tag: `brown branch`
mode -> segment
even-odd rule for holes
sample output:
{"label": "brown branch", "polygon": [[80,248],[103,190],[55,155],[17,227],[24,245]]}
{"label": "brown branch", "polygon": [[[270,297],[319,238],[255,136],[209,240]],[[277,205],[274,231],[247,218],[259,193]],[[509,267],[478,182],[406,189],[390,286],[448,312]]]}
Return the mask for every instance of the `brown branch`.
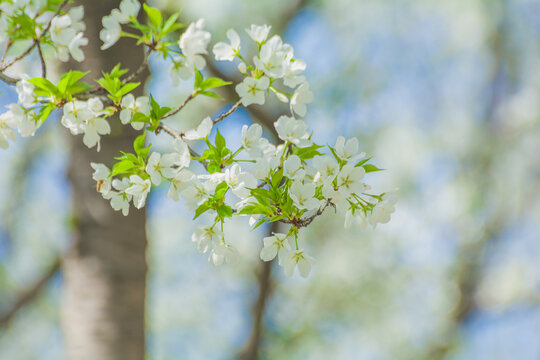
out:
{"label": "brown branch", "polygon": [[[267,302],[273,290],[272,271],[272,267],[273,261],[267,262],[259,260],[259,268],[257,276],[258,292],[257,299],[253,305],[252,310],[252,329],[249,337],[243,348],[238,356],[238,360],[254,360],[259,358],[258,354],[263,333],[264,333],[263,318]],[[268,236],[269,236],[278,231],[278,224],[275,222],[270,225]]]}
{"label": "brown branch", "polygon": [[0,316],[0,328],[4,328],[8,326],[13,317],[25,306],[37,298],[42,292],[53,276],[60,270],[61,264],[61,256],[59,255],[45,270],[34,284],[21,294],[13,304],[10,309]]}
{"label": "brown branch", "polygon": [[11,77],[7,75],[6,75],[2,72],[0,72],[0,80],[1,80],[9,84],[16,84],[19,80],[19,79]]}
{"label": "brown branch", "polygon": [[[296,227],[297,228],[306,227],[313,222],[314,219],[319,216],[323,214],[326,209],[329,205],[333,206],[335,209],[335,205],[329,200],[326,200],[325,204],[321,207],[313,214],[305,218],[295,218],[291,220],[289,219],[282,219],[278,221],[286,224],[290,224]],[[275,215],[279,215],[279,212],[278,214]]]}
{"label": "brown branch", "polygon": [[[249,337],[238,357],[239,360],[255,360],[259,359],[259,352],[261,341],[265,330],[263,318],[267,303],[272,293],[273,288],[272,283],[272,262],[263,262],[261,261],[259,265],[258,288],[258,297],[256,302],[254,303],[252,312],[253,314],[252,329]],[[279,141],[279,137],[273,125],[274,119],[269,113],[252,106],[245,108],[252,117],[252,119],[267,129],[275,141]],[[283,20],[277,30],[280,32],[287,26],[302,8],[308,4],[309,0],[299,0],[295,4],[282,18]],[[208,68],[214,75],[229,81],[235,81],[221,72],[214,62],[214,59],[207,59]],[[269,231],[270,235],[278,230],[278,222],[272,222]],[[232,86],[223,88],[228,92],[230,97],[237,96]]]}

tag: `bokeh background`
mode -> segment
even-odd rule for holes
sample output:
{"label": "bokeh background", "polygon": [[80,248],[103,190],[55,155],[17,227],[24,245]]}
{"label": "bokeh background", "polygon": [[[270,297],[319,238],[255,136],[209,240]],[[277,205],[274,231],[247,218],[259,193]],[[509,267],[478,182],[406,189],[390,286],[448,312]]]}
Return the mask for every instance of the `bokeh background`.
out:
{"label": "bokeh background", "polygon": [[[399,201],[391,222],[373,230],[343,229],[343,219],[328,212],[301,234],[308,250],[318,261],[309,278],[285,278],[281,268],[274,268],[262,326],[261,356],[266,359],[540,359],[540,0],[361,0],[267,1],[233,0],[161,1],[153,2],[170,12],[183,7],[182,19],[185,23],[204,17],[215,42],[224,40],[228,27],[240,31],[252,24],[266,23],[294,47],[296,56],[308,62],[306,73],[316,100],[308,106],[307,120],[317,143],[333,144],[337,135],[358,136],[363,150],[374,156],[374,163],[387,171],[368,175],[368,181],[381,190],[399,188]],[[252,306],[258,294],[258,252],[267,229],[250,230],[244,218],[230,223],[225,231],[243,255],[238,265],[213,267],[189,239],[196,224],[182,202],[167,200],[165,187],[153,191],[148,203],[149,285],[147,300],[148,359],[234,359],[252,333]],[[12,308],[17,298],[70,246],[70,189],[65,174],[68,154],[64,130],[50,120],[34,138],[20,139],[7,151],[0,151],[0,315]],[[60,321],[62,275],[56,271],[35,298],[0,329],[0,359],[62,359],[63,345]],[[173,88],[161,62],[152,62],[148,89],[161,102],[173,104],[188,95],[190,83]],[[203,117],[226,108],[214,100],[196,100],[177,121],[177,127],[189,128]],[[241,110],[220,125],[223,134],[238,145],[241,126],[251,122],[251,113]],[[16,100],[14,89],[0,83],[1,106]],[[277,114],[283,109],[271,102],[262,109],[268,117]],[[217,70],[234,76],[234,67],[218,64]],[[152,138],[155,147],[165,149],[168,139]]]}

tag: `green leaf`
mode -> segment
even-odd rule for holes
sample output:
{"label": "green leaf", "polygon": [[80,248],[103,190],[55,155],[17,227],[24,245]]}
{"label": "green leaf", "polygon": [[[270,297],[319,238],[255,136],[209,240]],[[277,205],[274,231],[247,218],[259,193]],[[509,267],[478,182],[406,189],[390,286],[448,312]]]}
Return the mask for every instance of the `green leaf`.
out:
{"label": "green leaf", "polygon": [[28,80],[31,83],[37,87],[41,89],[47,93],[51,96],[60,96],[58,89],[53,83],[48,80],[44,78],[33,78]]}
{"label": "green leaf", "polygon": [[215,192],[213,197],[215,201],[220,200],[225,196],[225,195],[229,188],[228,184],[224,181],[223,181],[216,187]]}
{"label": "green leaf", "polygon": [[283,169],[281,169],[276,172],[276,173],[272,175],[271,181],[271,185],[273,188],[277,188],[280,184],[283,178]]}
{"label": "green leaf", "polygon": [[321,156],[322,154],[317,150],[324,147],[316,144],[310,145],[312,146],[302,148],[296,147],[293,148],[293,154],[299,156],[301,160],[305,160],[314,158],[316,155]]}
{"label": "green leaf", "polygon": [[158,29],[161,27],[162,23],[162,16],[160,11],[156,8],[151,7],[143,3],[143,7],[149,19],[154,26]]}
{"label": "green leaf", "polygon": [[198,94],[204,95],[210,97],[215,98],[219,100],[225,100],[222,97],[215,93],[214,92],[205,90],[206,91],[199,91]]}
{"label": "green leaf", "polygon": [[228,218],[232,217],[233,211],[231,207],[227,205],[223,204],[218,207],[217,208],[216,210],[219,216],[220,216],[223,218]]}
{"label": "green leaf", "polygon": [[264,217],[262,217],[262,218],[258,220],[258,221],[252,229],[253,230],[254,230],[266,222],[266,218]]}
{"label": "green leaf", "polygon": [[162,36],[164,36],[171,32],[176,30],[182,27],[182,25],[180,24],[175,24],[175,23],[179,16],[182,10],[180,9],[175,13],[170,16],[165,23],[162,30]]}
{"label": "green leaf", "polygon": [[90,72],[86,72],[74,71],[70,71],[68,72],[63,75],[58,83],[57,87],[60,94],[66,94],[67,89],[68,90],[74,85],[83,77]]}
{"label": "green leaf", "polygon": [[196,70],[195,72],[194,89],[197,90],[199,89],[201,84],[203,80],[202,73],[200,71]]}
{"label": "green leaf", "polygon": [[121,174],[127,173],[138,165],[133,162],[129,160],[125,159],[114,164],[110,176],[112,177],[116,175]]}
{"label": "green leaf", "polygon": [[144,161],[147,157],[149,153],[151,147],[151,143],[148,147],[143,146],[145,145],[145,137],[146,133],[142,133],[144,134],[138,136],[134,141],[133,145],[135,153]]}
{"label": "green leaf", "polygon": [[54,110],[55,106],[54,104],[49,102],[41,108],[39,115],[39,125],[43,124],[53,110]]}
{"label": "green leaf", "polygon": [[374,172],[378,171],[382,171],[386,169],[382,169],[378,168],[377,167],[371,164],[364,164],[366,165],[362,165],[366,173]]}
{"label": "green leaf", "polygon": [[195,215],[193,218],[193,220],[197,218],[202,214],[208,210],[211,209],[211,205],[209,201],[207,201],[199,206],[196,210]]}
{"label": "green leaf", "polygon": [[151,114],[151,118],[155,120],[159,120],[166,114],[172,109],[168,107],[161,107],[155,100],[151,94],[150,96]]}
{"label": "green leaf", "polygon": [[119,91],[120,94],[118,95],[122,96],[130,92],[136,88],[140,85],[140,82],[135,82],[137,83],[128,83],[122,86],[120,90]]}
{"label": "green leaf", "polygon": [[362,166],[363,165],[370,160],[371,160],[372,157],[370,157],[359,161],[355,166],[356,167]]}
{"label": "green leaf", "polygon": [[210,162],[208,165],[207,170],[210,174],[218,172],[221,170],[219,165],[214,162]]}
{"label": "green leaf", "polygon": [[136,123],[134,122],[139,122],[151,124],[151,120],[150,120],[149,116],[139,112],[136,112],[133,116],[131,122]]}
{"label": "green leaf", "polygon": [[260,214],[264,212],[263,209],[264,209],[261,205],[257,204],[251,204],[244,206],[241,210],[236,213],[239,215],[251,215]]}
{"label": "green leaf", "polygon": [[225,86],[230,84],[233,83],[229,81],[225,81],[219,78],[215,77],[211,77],[206,79],[199,84],[198,88],[202,91],[213,88]]}
{"label": "green leaf", "polygon": [[226,146],[226,142],[223,136],[220,133],[218,128],[215,140],[216,147],[221,155],[221,150],[225,148]]}

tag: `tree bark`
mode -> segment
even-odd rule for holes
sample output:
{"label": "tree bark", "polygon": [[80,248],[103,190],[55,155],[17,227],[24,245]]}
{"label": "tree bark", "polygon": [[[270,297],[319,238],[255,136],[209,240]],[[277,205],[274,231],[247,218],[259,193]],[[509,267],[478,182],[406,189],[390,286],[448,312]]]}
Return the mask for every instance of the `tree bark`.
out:
{"label": "tree bark", "polygon": [[[83,144],[81,136],[69,136],[71,156],[68,175],[72,190],[72,207],[74,223],[72,248],[63,261],[63,273],[65,281],[65,289],[62,319],[67,359],[74,360],[126,360],[143,360],[145,356],[145,335],[144,326],[147,265],[145,255],[147,243],[145,229],[146,212],[131,206],[129,216],[125,217],[111,208],[110,204],[97,192],[89,162],[100,162],[110,166],[114,156],[118,156],[120,151],[132,151],[133,140],[137,134],[128,126],[122,126],[117,118],[110,118],[111,135],[101,137],[101,149],[98,153],[95,148],[89,149]],[[102,28],[101,18],[118,6],[120,1],[95,0],[75,3],[75,7],[84,2],[86,29],[85,33],[89,40],[89,45],[83,48],[86,58],[82,64],[70,64],[69,68],[92,72],[84,78],[87,82],[100,76],[102,70],[108,71],[119,62],[132,71],[138,68],[144,57],[143,49],[130,39],[123,40],[105,52],[100,50],[99,32]],[[148,74],[141,74],[139,81]]]}

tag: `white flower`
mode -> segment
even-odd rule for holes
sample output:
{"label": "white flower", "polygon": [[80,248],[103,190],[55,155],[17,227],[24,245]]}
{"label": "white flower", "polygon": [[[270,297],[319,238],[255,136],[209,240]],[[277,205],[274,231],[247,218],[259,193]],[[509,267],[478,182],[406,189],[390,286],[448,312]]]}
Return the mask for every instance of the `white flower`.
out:
{"label": "white flower", "polygon": [[200,58],[204,61],[201,63],[196,63],[192,64],[187,62],[186,58],[175,57],[171,65],[168,70],[172,80],[173,86],[178,86],[180,82],[180,79],[185,80],[189,80],[193,74],[193,67],[200,68],[204,67],[205,63],[203,58]]}
{"label": "white flower", "polygon": [[84,61],[85,57],[83,51],[79,47],[88,45],[88,39],[84,37],[84,33],[80,32],[72,39],[69,45],[69,50],[74,60],[80,62]]}
{"label": "white flower", "polygon": [[188,140],[195,140],[202,139],[208,137],[210,133],[213,126],[213,122],[210,117],[206,117],[198,126],[196,129],[189,130],[185,132],[185,134],[184,138]]}
{"label": "white flower", "polygon": [[74,135],[80,134],[84,132],[86,127],[86,123],[96,115],[88,107],[88,103],[83,101],[73,101],[65,104],[63,108],[63,116],[60,122]]}
{"label": "white flower", "polygon": [[309,135],[306,130],[307,130],[307,126],[305,122],[294,118],[283,115],[274,123],[275,128],[278,133],[279,138],[285,141],[287,141],[300,147],[306,147],[311,145],[311,143],[308,139]]}
{"label": "white flower", "polygon": [[175,201],[178,201],[179,199],[178,193],[181,191],[186,189],[192,182],[195,177],[195,174],[189,170],[183,169],[178,172],[174,178],[170,179],[170,185],[169,190],[167,196],[171,198]]}
{"label": "white flower", "polygon": [[50,32],[52,41],[56,43],[61,45],[68,46],[76,34],[76,30],[71,27],[72,23],[72,18],[68,15],[54,17],[51,22]]}
{"label": "white flower", "polygon": [[[140,10],[140,2],[136,0],[122,0],[119,6],[120,11],[115,14],[117,19],[119,23],[124,24],[128,22],[130,18],[135,18]],[[114,11],[117,9],[113,10]]]}
{"label": "white flower", "polygon": [[304,116],[306,113],[306,106],[305,104],[313,102],[313,93],[310,91],[308,82],[304,82],[296,89],[290,101],[291,111],[293,111],[300,116]]}
{"label": "white flower", "polygon": [[284,66],[284,70],[283,83],[287,86],[291,88],[295,87],[299,84],[306,81],[304,76],[298,75],[306,69],[306,63],[302,60],[296,59],[298,60],[292,60],[288,62],[285,62]]}
{"label": "white flower", "polygon": [[342,136],[339,136],[336,141],[335,151],[339,158],[346,161],[353,161],[360,158],[364,157],[366,153],[361,153],[357,155],[358,151],[358,141],[355,137],[347,140]]}
{"label": "white flower", "polygon": [[280,161],[279,157],[268,155],[270,156],[265,156],[257,160],[254,166],[251,171],[252,173],[257,179],[262,180],[266,179],[268,177],[271,170],[279,166]]}
{"label": "white flower", "polygon": [[292,276],[296,267],[298,267],[299,272],[302,277],[307,277],[311,269],[312,263],[313,265],[315,261],[311,256],[307,255],[304,251],[300,250],[294,250],[296,251],[291,251],[284,264],[284,269],[285,273],[288,277]]}
{"label": "white flower", "polygon": [[67,15],[70,17],[71,21],[71,26],[76,33],[80,32],[85,30],[85,25],[83,21],[82,23],[82,20],[84,16],[84,6],[80,5],[82,6],[73,7],[68,11]]}
{"label": "white flower", "polygon": [[9,111],[0,115],[0,148],[5,149],[9,148],[9,144],[8,140],[15,141],[17,137],[17,133],[9,126],[15,126],[15,120],[12,113]]}
{"label": "white flower", "polygon": [[149,179],[143,180],[139,175],[131,175],[129,179],[131,185],[124,191],[128,194],[133,195],[133,201],[134,205],[137,209],[141,209],[145,204],[147,196],[151,189],[151,183]]}
{"label": "white flower", "polygon": [[192,241],[197,244],[198,251],[202,253],[206,253],[211,245],[212,241],[217,241],[221,239],[223,235],[220,229],[215,224],[212,226],[198,226],[192,235]]}
{"label": "white flower", "polygon": [[265,101],[265,94],[269,86],[269,81],[268,77],[264,76],[259,79],[256,79],[251,77],[247,77],[240,83],[235,87],[236,91],[241,98],[243,106],[247,106],[253,104],[257,104],[262,105]]}
{"label": "white flower", "polygon": [[27,80],[28,76],[23,74],[23,78],[17,82],[16,87],[16,91],[18,95],[18,103],[26,107],[31,107],[35,105],[37,101],[34,91],[35,87]]}
{"label": "white flower", "polygon": [[190,163],[191,157],[188,145],[183,141],[179,139],[175,139],[173,143],[173,144],[175,151],[175,156],[174,163],[179,169],[187,167],[189,167]]}
{"label": "white flower", "polygon": [[334,180],[337,175],[339,171],[339,166],[333,158],[329,156],[315,156],[313,159],[313,165],[315,169],[319,172],[322,179],[325,183],[327,179],[330,181]]}
{"label": "white flower", "polygon": [[161,184],[162,176],[166,178],[174,178],[178,171],[173,167],[177,158],[176,154],[172,153],[162,155],[154,151],[149,157],[146,168],[145,170],[150,177],[153,184],[157,186]]}
{"label": "white flower", "polygon": [[295,181],[290,187],[289,194],[293,201],[294,205],[300,209],[313,210],[319,207],[321,201],[314,197],[315,195],[315,185],[312,183],[303,184],[299,181]]}
{"label": "white flower", "polygon": [[289,44],[284,44],[279,36],[275,35],[262,46],[258,57],[253,58],[254,63],[258,69],[262,70],[269,78],[280,78],[284,76],[285,70],[285,65],[289,62],[293,55],[292,48]]}
{"label": "white flower", "polygon": [[107,49],[114,45],[119,39],[121,34],[121,27],[119,22],[117,18],[112,15],[102,17],[102,23],[104,27],[100,32],[100,39],[104,42],[101,47],[101,51]]}
{"label": "white flower", "polygon": [[238,254],[236,250],[232,245],[224,243],[219,243],[215,245],[210,254],[209,261],[211,260],[215,266],[221,266],[225,260],[229,264],[234,264],[238,258]]}
{"label": "white flower", "polygon": [[265,237],[263,240],[264,245],[260,253],[260,258],[264,261],[269,261],[274,259],[278,255],[278,260],[280,265],[283,265],[285,259],[288,253],[291,249],[289,239],[286,234],[278,233],[274,233],[274,235],[269,237]]}
{"label": "white flower", "polygon": [[231,43],[229,44],[222,42],[217,43],[213,48],[213,52],[216,60],[222,60],[233,61],[235,57],[239,52],[240,48],[240,38],[236,31],[230,28],[227,32],[227,37]]}
{"label": "white flower", "polygon": [[390,222],[391,215],[395,210],[395,204],[397,200],[393,195],[389,196],[385,196],[382,201],[376,204],[372,211],[371,218],[370,216],[369,220],[373,227],[376,227],[377,222],[382,224]]}
{"label": "white flower", "polygon": [[98,117],[92,117],[86,124],[84,131],[83,143],[88,147],[91,148],[97,144],[97,151],[100,151],[100,135],[110,134],[111,129],[109,123],[104,118]]}
{"label": "white flower", "polygon": [[130,186],[130,182],[128,178],[123,178],[122,180],[114,179],[112,182],[112,187],[118,191],[112,190],[102,196],[106,199],[110,199],[111,207],[116,211],[121,210],[124,216],[127,216],[129,213],[129,203],[132,199],[132,195],[126,193],[125,190]]}
{"label": "white flower", "polygon": [[186,74],[193,74],[193,69],[194,67],[200,70],[206,66],[206,62],[201,55],[207,53],[206,49],[210,41],[211,37],[210,33],[203,30],[204,23],[204,19],[200,19],[195,23],[191,23],[186,31],[183,33],[178,42],[180,48],[185,59],[185,63],[180,66],[186,70],[180,77],[185,79]]}
{"label": "white flower", "polygon": [[11,104],[7,106],[9,111],[2,115],[6,118],[9,118],[12,127],[16,127],[19,133],[22,137],[26,137],[33,136],[38,127],[37,119],[37,115],[31,111],[27,113],[26,109],[17,104]]}
{"label": "white flower", "polygon": [[297,155],[291,155],[284,161],[283,168],[284,172],[282,173],[287,177],[292,180],[302,180],[305,175],[305,171],[302,167],[302,163],[300,159]]}
{"label": "white flower", "polygon": [[226,172],[227,175],[226,180],[227,184],[231,187],[232,192],[237,196],[242,199],[246,198],[250,196],[250,192],[249,188],[255,188],[257,185],[257,181],[255,177],[250,173],[242,171],[239,165],[235,162]]}
{"label": "white flower", "polygon": [[185,56],[191,56],[199,54],[208,54],[206,49],[210,41],[211,36],[209,32],[203,30],[204,23],[204,19],[199,19],[196,23],[191,23],[187,29],[182,35],[178,43],[180,48]]}
{"label": "white flower", "polygon": [[366,189],[365,184],[360,181],[364,177],[365,173],[364,168],[360,166],[356,167],[349,164],[346,164],[341,170],[337,177],[337,184],[339,188],[339,192],[346,197],[353,193],[360,193]]}
{"label": "white flower", "polygon": [[108,167],[103,164],[91,162],[90,164],[94,171],[92,178],[98,183],[97,187],[97,191],[104,195],[108,194],[111,191],[112,183],[110,176],[110,171]]}
{"label": "white flower", "polygon": [[[131,121],[135,113],[139,112],[145,115],[150,115],[150,107],[149,98],[146,96],[140,96],[136,100],[132,94],[128,94],[122,98],[121,105],[122,109],[119,116],[122,124],[126,124]],[[136,130],[140,130],[144,127],[145,123],[143,122],[131,122],[131,126]]]}
{"label": "white flower", "polygon": [[203,183],[195,177],[191,181],[184,189],[180,190],[180,195],[187,201],[186,206],[191,209],[194,210],[203,203],[208,200],[214,190],[216,186],[215,182],[211,181],[207,181]]}
{"label": "white flower", "polygon": [[267,140],[263,138],[261,138],[262,134],[262,127],[258,124],[252,124],[251,126],[243,125],[241,133],[241,142],[242,146],[248,153],[251,158],[255,158],[259,156],[261,151]]}
{"label": "white flower", "polygon": [[255,41],[260,44],[261,43],[266,40],[266,39],[271,28],[271,26],[265,25],[256,25],[252,24],[250,28],[251,29],[245,29],[248,35]]}

